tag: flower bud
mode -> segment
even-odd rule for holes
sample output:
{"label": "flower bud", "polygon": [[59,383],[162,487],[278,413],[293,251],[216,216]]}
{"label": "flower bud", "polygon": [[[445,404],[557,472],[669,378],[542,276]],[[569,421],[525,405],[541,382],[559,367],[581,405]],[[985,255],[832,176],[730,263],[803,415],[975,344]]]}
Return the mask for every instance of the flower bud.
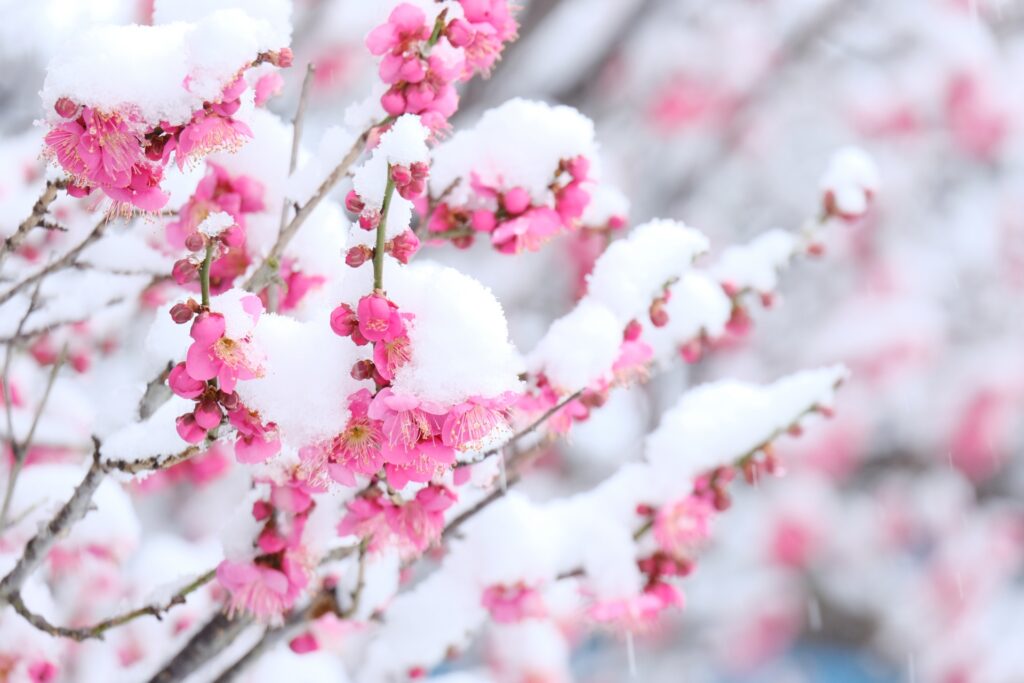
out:
{"label": "flower bud", "polygon": [[373,378],[375,371],[374,362],[368,359],[364,359],[357,362],[353,365],[350,373],[352,378],[358,380],[365,380]]}
{"label": "flower bud", "polygon": [[669,322],[669,317],[667,313],[664,309],[664,300],[660,298],[651,303],[649,310],[649,316],[652,323],[655,327],[664,327]]}
{"label": "flower bud", "polygon": [[392,239],[389,244],[389,252],[395,259],[404,264],[407,264],[411,258],[420,248],[420,241],[416,235],[411,230],[407,230]]}
{"label": "flower bud", "polygon": [[345,206],[348,211],[354,214],[360,214],[366,206],[355,190],[350,190],[345,197]]}
{"label": "flower bud", "polygon": [[445,35],[452,46],[456,48],[460,48],[465,47],[471,43],[474,37],[474,31],[472,26],[464,20],[456,18],[451,21],[445,29]]}
{"label": "flower bud", "polygon": [[638,339],[642,332],[642,326],[639,321],[632,319],[627,325],[624,331],[624,341],[634,341]]}
{"label": "flower bud", "polygon": [[374,250],[366,245],[358,245],[349,249],[346,254],[345,263],[349,266],[355,268],[360,266],[373,258]]}
{"label": "flower bud", "polygon": [[75,117],[78,111],[78,105],[68,98],[66,97],[60,97],[55,103],[54,107],[57,114],[64,118],[70,119]]}
{"label": "flower bud", "polygon": [[230,412],[236,410],[240,404],[240,398],[236,392],[227,393],[223,391],[219,391],[217,397],[218,401],[225,410]]}
{"label": "flower bud", "polygon": [[410,170],[413,180],[425,180],[429,173],[429,165],[425,162],[415,162],[410,165]]}
{"label": "flower bud", "polygon": [[401,165],[392,165],[389,174],[392,181],[398,186],[402,186],[408,184],[412,179],[412,175],[410,169]]}
{"label": "flower bud", "polygon": [[189,322],[192,318],[195,312],[186,304],[182,303],[178,303],[170,308],[170,315],[173,321],[178,324],[183,324]]}
{"label": "flower bud", "polygon": [[364,208],[359,217],[359,226],[363,229],[369,231],[375,230],[379,224],[381,219],[381,214],[378,209]]}
{"label": "flower bud", "polygon": [[198,252],[203,250],[206,246],[207,240],[206,236],[199,232],[192,232],[185,238],[185,247],[192,252]]}
{"label": "flower bud", "polygon": [[172,270],[172,277],[177,284],[184,285],[197,279],[198,275],[198,267],[194,262],[189,259],[182,259],[174,263]]}
{"label": "flower bud", "polygon": [[293,51],[287,47],[283,47],[277,54],[276,60],[275,65],[282,68],[288,68],[292,66],[294,58]]}

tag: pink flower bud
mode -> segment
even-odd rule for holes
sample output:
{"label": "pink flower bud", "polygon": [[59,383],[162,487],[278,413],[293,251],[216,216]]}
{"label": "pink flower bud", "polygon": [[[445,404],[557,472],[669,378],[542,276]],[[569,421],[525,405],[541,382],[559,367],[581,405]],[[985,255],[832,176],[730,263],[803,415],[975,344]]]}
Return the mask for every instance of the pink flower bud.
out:
{"label": "pink flower bud", "polygon": [[744,335],[749,331],[753,324],[751,319],[745,308],[738,306],[734,306],[731,316],[726,325],[726,329],[732,334],[738,336]]}
{"label": "pink flower bud", "polygon": [[75,117],[79,107],[73,101],[66,97],[60,97],[55,103],[54,107],[57,114],[64,118],[70,119]]}
{"label": "pink flower bud", "polygon": [[453,246],[458,249],[467,249],[473,245],[474,239],[472,236],[461,236],[455,238],[451,240]]}
{"label": "pink flower bud", "polygon": [[447,26],[445,30],[445,34],[452,46],[458,48],[465,47],[471,43],[475,33],[472,26],[467,22],[461,19],[453,19]]}
{"label": "pink flower bud", "polygon": [[429,165],[425,162],[414,162],[410,167],[413,180],[422,180],[426,179],[429,173]]}
{"label": "pink flower bud", "polygon": [[317,641],[313,634],[308,631],[292,639],[289,643],[289,647],[295,654],[304,654],[318,650],[319,646]]}
{"label": "pink flower bud", "polygon": [[253,504],[252,513],[253,518],[257,521],[262,521],[269,518],[273,511],[272,506],[267,501],[259,500]]}
{"label": "pink flower bud", "polygon": [[381,219],[381,213],[378,209],[365,208],[361,213],[359,217],[359,226],[363,229],[369,231],[375,230],[379,224]]}
{"label": "pink flower bud", "polygon": [[354,214],[360,214],[366,206],[359,196],[354,190],[350,190],[345,197],[345,206],[348,211]]}
{"label": "pink flower bud", "polygon": [[178,303],[170,308],[170,315],[173,321],[178,324],[183,324],[189,322],[192,318],[195,312],[186,304],[182,303]]}
{"label": "pink flower bud", "polygon": [[346,254],[345,261],[348,266],[355,268],[360,266],[373,258],[374,250],[366,245],[359,245],[350,248]]}
{"label": "pink flower bud", "polygon": [[206,236],[199,232],[191,232],[185,239],[185,247],[192,252],[198,252],[204,250],[206,246],[207,240]]}
{"label": "pink flower bud", "polygon": [[178,285],[184,285],[197,279],[198,275],[198,267],[194,262],[189,259],[182,259],[174,263],[172,270],[172,277]]}
{"label": "pink flower bud", "polygon": [[204,440],[206,436],[206,431],[196,423],[194,416],[190,413],[178,417],[176,421],[176,430],[180,437],[187,442],[193,444],[197,444]]}
{"label": "pink flower bud", "polygon": [[493,212],[481,209],[473,212],[471,218],[471,224],[474,230],[481,232],[492,232],[496,226],[497,222]]}
{"label": "pink flower bud", "polygon": [[345,337],[351,335],[358,325],[358,319],[353,309],[347,304],[341,304],[332,311],[330,323],[332,330],[340,336]]}
{"label": "pink flower bud", "polygon": [[411,258],[420,248],[420,241],[416,235],[410,230],[406,230],[391,240],[390,245],[389,252],[395,259],[404,264],[407,264]]}
{"label": "pink flower bud", "polygon": [[238,248],[243,246],[245,242],[245,233],[240,226],[234,225],[225,229],[219,236],[220,241],[229,248]]}
{"label": "pink flower bud", "polygon": [[669,317],[664,308],[664,300],[659,298],[652,303],[649,309],[650,320],[655,327],[664,327],[669,322]]}
{"label": "pink flower bud", "polygon": [[624,340],[629,341],[634,341],[640,337],[642,330],[642,326],[639,321],[634,319],[629,322],[626,327],[624,333]]}
{"label": "pink flower bud", "polygon": [[679,351],[681,356],[685,362],[691,364],[695,363],[701,358],[703,350],[703,345],[699,339],[694,339],[681,346]]}
{"label": "pink flower bud", "polygon": [[517,187],[511,189],[503,195],[503,204],[506,211],[512,215],[518,215],[524,212],[531,205],[531,199],[529,193],[523,188]]}
{"label": "pink flower bud", "polygon": [[410,169],[401,165],[395,165],[391,167],[389,172],[391,180],[398,186],[407,185],[412,179],[412,175]]}
{"label": "pink flower bud", "polygon": [[227,393],[223,391],[218,391],[218,401],[225,410],[230,412],[236,410],[240,404],[240,398],[236,392]]}
{"label": "pink flower bud", "polygon": [[392,116],[398,116],[405,112],[406,108],[406,101],[404,95],[397,89],[393,85],[381,98],[381,104],[386,113]]}
{"label": "pink flower bud", "polygon": [[287,47],[283,47],[277,54],[276,66],[283,68],[288,68],[292,66],[294,58],[293,51]]}
{"label": "pink flower bud", "polygon": [[361,381],[373,378],[375,370],[374,363],[368,359],[364,359],[355,363],[352,368],[350,373],[352,378]]}
{"label": "pink flower bud", "polygon": [[187,399],[192,399],[196,398],[202,394],[206,388],[206,382],[192,378],[187,372],[185,363],[178,363],[171,371],[168,376],[168,385],[172,392],[177,395]]}
{"label": "pink flower bud", "polygon": [[212,429],[218,426],[221,422],[223,415],[217,402],[212,399],[204,399],[198,403],[193,412],[193,415],[197,424],[206,430]]}
{"label": "pink flower bud", "polygon": [[577,156],[568,163],[567,168],[568,172],[577,182],[585,180],[587,177],[589,172],[590,164],[589,160],[582,156]]}

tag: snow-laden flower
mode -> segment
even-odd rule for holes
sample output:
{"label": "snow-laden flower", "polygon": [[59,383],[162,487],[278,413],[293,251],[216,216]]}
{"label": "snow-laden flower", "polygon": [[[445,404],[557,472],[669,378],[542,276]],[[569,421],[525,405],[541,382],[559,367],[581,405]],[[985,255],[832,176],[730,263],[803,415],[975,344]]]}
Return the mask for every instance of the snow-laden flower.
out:
{"label": "snow-laden flower", "polygon": [[705,497],[690,496],[661,507],[655,516],[653,532],[655,539],[664,552],[676,557],[685,557],[691,554],[710,538],[711,532],[710,524],[715,511],[713,506]]}
{"label": "snow-laden flower", "polygon": [[230,423],[237,431],[235,446],[236,457],[239,462],[249,464],[264,462],[275,455],[280,451],[281,444],[276,425],[272,422],[264,424],[257,413],[241,406],[228,414]]}
{"label": "snow-laden flower", "polygon": [[291,608],[309,581],[308,570],[287,552],[282,555],[279,568],[263,565],[259,561],[251,562],[224,560],[218,566],[216,572],[218,580],[231,594],[228,604],[229,614],[247,612],[264,622],[279,623],[284,613]]}
{"label": "snow-laden flower", "polygon": [[[187,351],[185,365],[188,375],[194,379],[202,381],[217,379],[221,390],[228,393],[233,392],[238,381],[257,378],[261,374],[260,355],[249,339],[234,339],[226,335],[226,323],[223,315],[218,313],[203,313],[197,317],[193,323],[190,334],[194,341]],[[256,296],[242,297],[241,303],[246,313],[252,316],[254,324],[262,312],[262,304]]]}
{"label": "snow-laden flower", "polygon": [[544,617],[547,613],[541,594],[534,588],[522,583],[518,583],[510,586],[499,584],[491,585],[484,590],[481,597],[481,603],[489,612],[493,620],[498,623],[514,623],[527,619]]}
{"label": "snow-laden flower", "polygon": [[663,611],[671,607],[683,607],[683,596],[674,586],[663,582],[656,582],[649,585],[638,595],[596,603],[589,608],[588,614],[595,621],[619,627],[628,631],[641,632],[650,628]]}

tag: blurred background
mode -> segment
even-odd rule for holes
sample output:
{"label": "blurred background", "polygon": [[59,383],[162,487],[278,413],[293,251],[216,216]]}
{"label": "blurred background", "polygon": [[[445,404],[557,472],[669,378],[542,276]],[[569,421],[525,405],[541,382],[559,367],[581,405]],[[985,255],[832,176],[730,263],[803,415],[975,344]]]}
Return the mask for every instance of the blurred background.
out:
{"label": "blurred background", "polygon": [[[521,0],[519,35],[489,79],[470,83],[453,126],[472,124],[485,109],[516,96],[572,105],[596,122],[602,171],[629,200],[629,225],[657,217],[679,218],[710,235],[714,253],[774,227],[794,230],[819,211],[821,173],[834,149],[853,143],[869,151],[879,166],[883,186],[868,218],[827,234],[825,255],[786,272],[780,293],[746,335],[729,338],[696,364],[672,369],[648,384],[615,394],[523,483],[538,498],[591,486],[638,452],[642,437],[685,387],[722,376],[766,381],[806,366],[844,361],[853,371],[830,421],[804,437],[780,444],[787,475],[741,491],[729,513],[719,517],[714,542],[685,586],[687,608],[651,633],[636,634],[634,658],[623,640],[564,625],[575,680],[589,682],[828,683],[1018,683],[1024,680],[1024,473],[1019,456],[1024,434],[1024,134],[1024,2],[1001,0]],[[49,56],[63,38],[91,23],[145,22],[152,8],[135,0],[3,0],[0,4],[0,153],[0,204],[39,164],[38,93]],[[274,107],[290,119],[305,62],[317,67],[305,134],[312,141],[367,92],[375,71],[362,40],[383,11],[370,0],[295,0],[295,64]],[[510,259],[482,245],[463,252],[443,246],[422,254],[452,263],[492,287],[506,308],[516,343],[528,350],[552,319],[569,309],[603,235],[577,233],[537,253]],[[495,636],[481,645],[479,657],[515,659]]]}

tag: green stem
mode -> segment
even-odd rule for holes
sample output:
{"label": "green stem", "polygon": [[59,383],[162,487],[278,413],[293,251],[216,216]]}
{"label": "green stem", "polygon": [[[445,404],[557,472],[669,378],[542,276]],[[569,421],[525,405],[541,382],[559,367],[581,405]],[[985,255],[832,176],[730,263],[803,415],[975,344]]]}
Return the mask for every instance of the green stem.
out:
{"label": "green stem", "polygon": [[395,184],[390,175],[391,168],[389,163],[388,168],[388,177],[382,204],[380,221],[377,227],[376,242],[373,259],[374,279],[374,292],[383,291],[383,260],[385,249],[387,219],[390,205],[395,188]]}
{"label": "green stem", "polygon": [[207,245],[204,259],[199,271],[199,275],[201,288],[201,301],[203,308],[209,309],[210,303],[210,268],[214,251],[214,245],[211,240]]}
{"label": "green stem", "polygon": [[434,46],[440,38],[445,26],[446,20],[447,8],[440,13],[435,21],[435,24],[431,35],[427,42],[427,47],[429,48]]}

